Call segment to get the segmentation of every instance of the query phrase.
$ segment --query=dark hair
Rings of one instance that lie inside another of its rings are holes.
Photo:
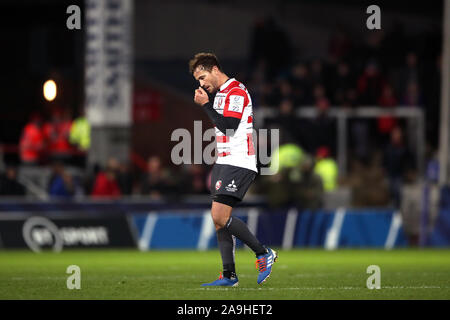
[[[197,68],[197,67],[201,66],[206,70],[210,72],[215,65],[221,71],[221,67],[217,57],[214,54],[210,53],[205,53],[201,52],[203,53],[197,53],[194,57],[194,58],[189,61],[189,70],[192,75]]]

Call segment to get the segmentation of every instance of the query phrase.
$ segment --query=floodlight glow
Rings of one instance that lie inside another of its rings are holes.
[[[55,98],[57,94],[57,88],[56,83],[52,80],[47,80],[44,84],[43,88],[43,92],[44,96],[47,101],[53,101]]]

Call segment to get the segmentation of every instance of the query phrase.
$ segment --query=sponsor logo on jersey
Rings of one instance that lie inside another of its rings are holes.
[[[229,107],[229,111],[237,112],[239,113],[243,111],[244,103],[244,98],[243,96],[235,95],[231,95],[230,98]]]
[[[232,182],[226,186],[228,187],[224,188],[229,192],[236,192],[237,190],[237,185],[236,187],[235,182],[233,179]]]
[[[222,182],[223,181],[219,180],[216,182],[215,189],[218,190],[219,190],[222,184]]]

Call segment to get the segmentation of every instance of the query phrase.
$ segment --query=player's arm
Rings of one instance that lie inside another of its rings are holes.
[[[231,130],[236,131],[239,125],[240,121],[240,119],[232,117],[227,117],[220,114],[215,111],[211,102],[207,102],[204,106],[204,108],[209,117],[220,131],[226,135],[226,130]]]
[[[241,118],[240,117],[225,115],[225,110],[224,108],[224,116],[216,112],[213,107],[213,103],[209,99],[207,94],[202,87],[196,90],[194,99],[196,103],[203,106],[207,114],[214,124],[220,131],[226,135],[226,130],[233,130],[233,132],[238,128]],[[226,104],[225,108],[227,107],[227,99]]]

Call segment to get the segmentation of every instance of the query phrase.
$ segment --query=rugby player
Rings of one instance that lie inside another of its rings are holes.
[[[238,280],[235,267],[235,238],[239,239],[255,252],[256,258],[256,266],[259,272],[256,283],[261,284],[270,276],[273,264],[277,258],[277,253],[270,248],[263,246],[251,232],[243,221],[232,215],[232,210],[235,205],[242,200],[245,194],[258,173],[256,156],[252,138],[253,126],[253,115],[251,98],[245,86],[234,78],[229,78],[223,71],[216,56],[211,53],[198,53],[189,62],[190,72],[199,83],[199,88],[195,90],[194,102],[202,107],[214,124],[215,128],[218,157],[213,167],[211,177],[211,188],[212,203],[211,214],[215,227],[223,265],[223,270],[218,279],[210,283],[206,283],[201,286],[238,286]],[[215,94],[214,99],[210,99],[209,95]]]

